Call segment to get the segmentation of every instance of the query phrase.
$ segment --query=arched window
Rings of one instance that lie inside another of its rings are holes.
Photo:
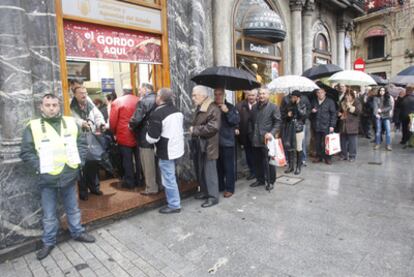
[[[322,34],[320,33],[316,36],[314,44],[314,49],[321,52],[329,52],[328,47],[328,43],[327,38]]]
[[[277,36],[284,32],[284,25],[280,18],[279,13],[275,8],[271,1],[263,0],[240,0],[236,5],[234,16],[234,49],[236,66],[249,72],[256,77],[258,81],[264,84],[269,82],[281,74],[282,47],[280,42],[276,43],[270,39],[275,37],[265,36],[270,33]],[[247,32],[246,25],[255,27]],[[277,25],[280,29],[274,27]]]

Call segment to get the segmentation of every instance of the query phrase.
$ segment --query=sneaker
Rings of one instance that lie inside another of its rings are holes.
[[[94,243],[96,241],[95,237],[85,232],[82,233],[77,237],[73,239],[80,242],[90,243]]]
[[[40,260],[41,260],[47,257],[53,249],[54,247],[55,246],[50,246],[44,245],[36,254],[37,259]]]
[[[387,151],[392,151],[392,147],[389,145],[387,145],[386,148]]]
[[[181,211],[181,209],[179,208],[174,209],[167,206],[168,207],[164,207],[160,209],[159,208],[159,213],[164,214],[180,213]]]
[[[377,143],[374,147],[374,150],[376,150],[380,149],[380,145],[378,144]]]
[[[355,162],[355,158],[351,158],[350,157],[349,162]]]

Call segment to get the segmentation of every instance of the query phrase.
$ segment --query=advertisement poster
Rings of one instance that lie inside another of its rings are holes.
[[[102,92],[106,94],[110,94],[115,92],[115,82],[113,78],[102,78],[101,81]]]
[[[85,59],[104,60],[142,63],[161,64],[161,39],[159,36],[147,34],[142,32],[112,27],[80,22],[68,21],[64,21],[64,38],[67,58],[72,59]]]

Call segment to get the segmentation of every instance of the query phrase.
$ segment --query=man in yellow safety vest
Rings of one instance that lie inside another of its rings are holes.
[[[79,135],[80,133],[75,121],[72,117],[61,116],[59,99],[54,94],[47,94],[42,97],[42,102],[40,106],[41,114],[41,118],[31,120],[24,132],[23,136],[20,156],[22,160],[30,165],[35,171],[38,176],[37,183],[40,189],[41,199],[41,204],[43,211],[43,237],[42,235],[43,247],[35,254],[39,260],[47,257],[54,247],[59,226],[59,219],[56,212],[58,194],[60,194],[65,211],[69,229],[72,237],[78,241],[91,243],[96,241],[92,235],[87,234],[81,224],[81,215],[77,200],[75,185],[79,175],[79,170],[80,164],[84,162],[87,151],[87,144]]]

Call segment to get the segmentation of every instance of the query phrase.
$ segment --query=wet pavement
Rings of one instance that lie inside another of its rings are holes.
[[[192,198],[183,201],[182,214],[162,215],[155,210],[122,220],[92,232],[98,239],[97,243],[88,245],[72,241],[59,244],[50,257],[38,263],[33,253],[0,265],[1,276],[196,276],[408,276],[414,276],[414,177],[413,173],[414,149],[403,150],[398,144],[391,153],[382,149],[375,152],[367,140],[361,138],[357,162],[334,161],[333,165],[310,164],[304,170],[300,180],[291,179],[292,175],[279,179],[272,193],[266,192],[263,187],[250,188],[247,181],[242,180],[237,183],[236,194],[228,199],[221,198],[218,206],[206,209],[200,207],[201,202]]]

